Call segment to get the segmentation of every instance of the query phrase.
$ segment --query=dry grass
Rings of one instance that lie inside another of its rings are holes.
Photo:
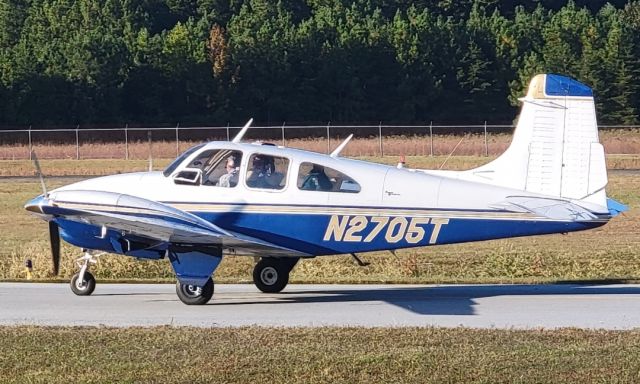
[[[40,161],[45,176],[95,176],[148,170],[150,163],[146,160],[94,159],[88,160],[44,160]],[[461,156],[405,156],[407,167],[422,169],[435,169],[462,170],[477,167],[495,159],[495,157]],[[32,162],[28,160],[0,160],[0,177],[7,176],[35,176],[35,169]],[[640,169],[640,154],[636,155],[607,155],[606,160],[608,169]],[[363,160],[388,164],[397,164],[399,156],[363,156],[355,158]],[[161,170],[169,163],[170,159],[154,159],[153,164],[153,170]]]
[[[383,137],[383,150],[385,155],[424,156],[428,155],[443,156],[449,155],[459,143],[459,145],[453,154],[460,156],[484,156],[486,151],[483,134],[449,135],[434,134],[433,139],[433,153],[431,153],[431,139],[423,134],[416,135],[394,136]],[[600,132],[600,139],[608,154],[640,154],[640,130],[635,129],[627,130],[605,130]],[[123,141],[106,143],[97,141],[90,138],[82,138],[79,148],[79,159],[124,159],[127,152]],[[35,141],[33,147],[41,159],[76,159],[76,150],[74,137],[70,137],[69,144],[56,144]],[[343,152],[347,156],[380,156],[379,138],[373,134],[368,137],[355,137]],[[152,158],[174,158],[177,154],[198,142],[186,139],[176,148],[176,141],[154,141],[151,152]],[[286,146],[327,153],[327,141],[321,138],[293,139],[285,141]],[[510,144],[512,135],[504,133],[491,133],[488,138],[488,156],[496,156],[504,151]],[[0,149],[0,159],[9,160],[29,159],[29,149],[26,142],[21,144],[3,145]],[[145,140],[131,141],[128,146],[129,159],[149,159],[149,145]],[[332,149],[351,132],[345,131],[344,135],[332,138],[329,144]],[[282,144],[281,140],[271,140],[275,143]]]
[[[43,173],[45,176],[93,176],[142,171],[147,171],[149,167],[148,161],[140,160],[95,159],[90,160],[41,160],[40,162]],[[36,172],[33,163],[28,160],[6,160],[0,162],[0,176],[35,176]],[[153,160],[153,169],[158,170],[163,169],[171,161],[167,159]]]
[[[552,235],[413,249],[397,251],[397,256],[382,252],[361,255],[372,264],[364,268],[356,267],[349,256],[325,257],[302,261],[292,273],[292,282],[344,283],[367,282],[426,283],[443,282],[467,282],[471,283],[504,282],[532,283],[565,280],[611,279],[640,279],[640,176],[636,174],[612,174],[608,190],[611,196],[630,205],[632,210],[599,229],[562,235]],[[46,223],[26,214],[22,207],[27,200],[40,193],[38,181],[0,182],[0,242],[0,279],[24,279],[23,264],[27,258],[34,260],[36,279],[47,279],[50,268],[48,239]],[[123,256],[104,256],[94,271],[100,280],[130,280],[175,281],[168,261],[137,261]],[[252,258],[230,257],[225,259],[216,273],[216,282],[250,282]],[[77,270],[73,258],[79,255],[79,250],[64,245],[60,277],[67,279]],[[70,181],[50,180],[51,188]]]
[[[640,381],[640,331],[593,331],[570,329],[552,331],[538,330],[524,331],[421,328],[382,329],[332,328],[305,329],[259,328],[204,329],[163,327],[122,329],[88,328],[0,327],[0,383],[111,383],[115,382],[158,383],[247,383],[268,381],[278,383],[511,383],[636,383]]]

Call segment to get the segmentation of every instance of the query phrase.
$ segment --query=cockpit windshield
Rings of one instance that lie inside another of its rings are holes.
[[[197,150],[203,147],[206,143],[203,143],[192,147],[188,149],[179,156],[172,162],[167,166],[163,172],[163,175],[166,177],[170,176],[177,167],[189,156]]]

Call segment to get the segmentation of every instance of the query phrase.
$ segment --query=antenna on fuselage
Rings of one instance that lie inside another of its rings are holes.
[[[233,138],[231,142],[235,143],[239,143],[242,139],[245,134],[251,125],[253,121],[253,118],[251,118],[244,126],[238,134]]]
[[[463,136],[453,149],[449,154],[442,164],[440,166],[438,169],[438,170],[442,169],[447,162],[456,150],[460,144],[461,144],[465,137]]]
[[[330,155],[332,157],[338,157],[341,152],[346,146],[352,138],[354,134],[350,134]]]

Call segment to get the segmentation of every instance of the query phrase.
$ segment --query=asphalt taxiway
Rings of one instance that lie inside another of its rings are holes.
[[[262,294],[252,285],[216,285],[214,297],[207,306],[187,306],[181,303],[175,293],[175,286],[170,284],[99,284],[91,297],[79,297],[72,294],[67,284],[21,283],[0,283],[0,325],[18,325],[107,326],[114,327],[167,325],[207,327],[214,326],[363,326],[370,327],[429,326],[525,329],[571,327],[613,329],[628,329],[640,327],[640,285],[349,285],[290,285],[280,294]]]

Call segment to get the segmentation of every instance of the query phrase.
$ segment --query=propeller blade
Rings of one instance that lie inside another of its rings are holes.
[[[57,224],[53,221],[49,221],[49,230],[51,250],[53,266],[53,274],[57,276],[59,272],[60,254],[60,243],[59,228]]]
[[[250,118],[248,122],[245,124],[241,130],[232,140],[233,143],[239,143],[242,139],[245,134],[253,122],[253,118]]]
[[[48,193],[45,184],[44,179],[38,159],[36,154],[34,150],[32,150],[31,155],[32,158],[36,169],[36,173],[39,178],[43,191],[43,195],[48,198]]]

